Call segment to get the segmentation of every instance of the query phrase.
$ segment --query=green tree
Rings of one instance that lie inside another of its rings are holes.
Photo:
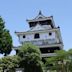
[[[14,72],[16,67],[20,66],[19,65],[20,58],[16,55],[17,56],[7,56],[1,59],[0,60],[0,68],[2,68],[2,70],[8,69],[9,71],[10,72]]]
[[[68,55],[66,51],[64,50],[60,50],[55,52],[56,54],[56,56],[51,57],[47,59],[46,66],[48,66],[48,64],[52,64],[54,65],[50,68],[52,69],[56,69],[57,71],[58,72],[61,70],[61,72],[66,72],[66,63],[68,60]]]
[[[70,49],[69,48],[68,53],[69,60],[67,64],[69,72],[72,72],[72,49]]]
[[[21,57],[20,66],[20,67],[25,68],[25,71],[23,72],[42,72],[42,63],[40,53],[40,51],[38,47],[31,44],[31,43],[27,43],[23,45],[19,50],[17,55],[20,57]]]
[[[5,28],[5,23],[0,15],[0,52],[2,55],[3,53],[5,57],[7,55],[11,52],[12,48],[12,38],[8,30],[6,29]]]

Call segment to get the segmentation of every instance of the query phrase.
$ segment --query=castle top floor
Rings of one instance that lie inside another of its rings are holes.
[[[53,16],[51,16],[47,17],[43,15],[41,11],[39,11],[39,13],[34,19],[30,20],[27,19],[27,21],[29,25],[30,28],[34,27],[38,24],[39,24],[43,26],[45,25],[46,26],[51,26],[51,28],[55,28],[54,19],[53,21]]]

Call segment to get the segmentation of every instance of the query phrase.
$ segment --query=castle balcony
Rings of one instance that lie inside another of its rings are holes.
[[[31,43],[35,45],[41,47],[43,47],[48,46],[46,47],[51,46],[55,46],[53,45],[57,46],[55,45],[61,45],[60,42],[57,42],[56,39],[53,38],[53,39],[39,40],[35,40],[29,41],[24,41],[24,43],[30,42]]]

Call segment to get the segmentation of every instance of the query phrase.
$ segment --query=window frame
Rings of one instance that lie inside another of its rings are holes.
[[[39,33],[35,33],[34,35],[34,39],[39,39],[40,38],[40,34]]]

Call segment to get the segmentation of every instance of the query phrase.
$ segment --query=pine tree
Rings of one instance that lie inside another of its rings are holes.
[[[9,32],[9,30],[5,29],[5,22],[3,20],[1,16],[0,17],[0,52],[2,55],[3,53],[5,57],[7,55],[10,53],[12,49],[12,38]]]

